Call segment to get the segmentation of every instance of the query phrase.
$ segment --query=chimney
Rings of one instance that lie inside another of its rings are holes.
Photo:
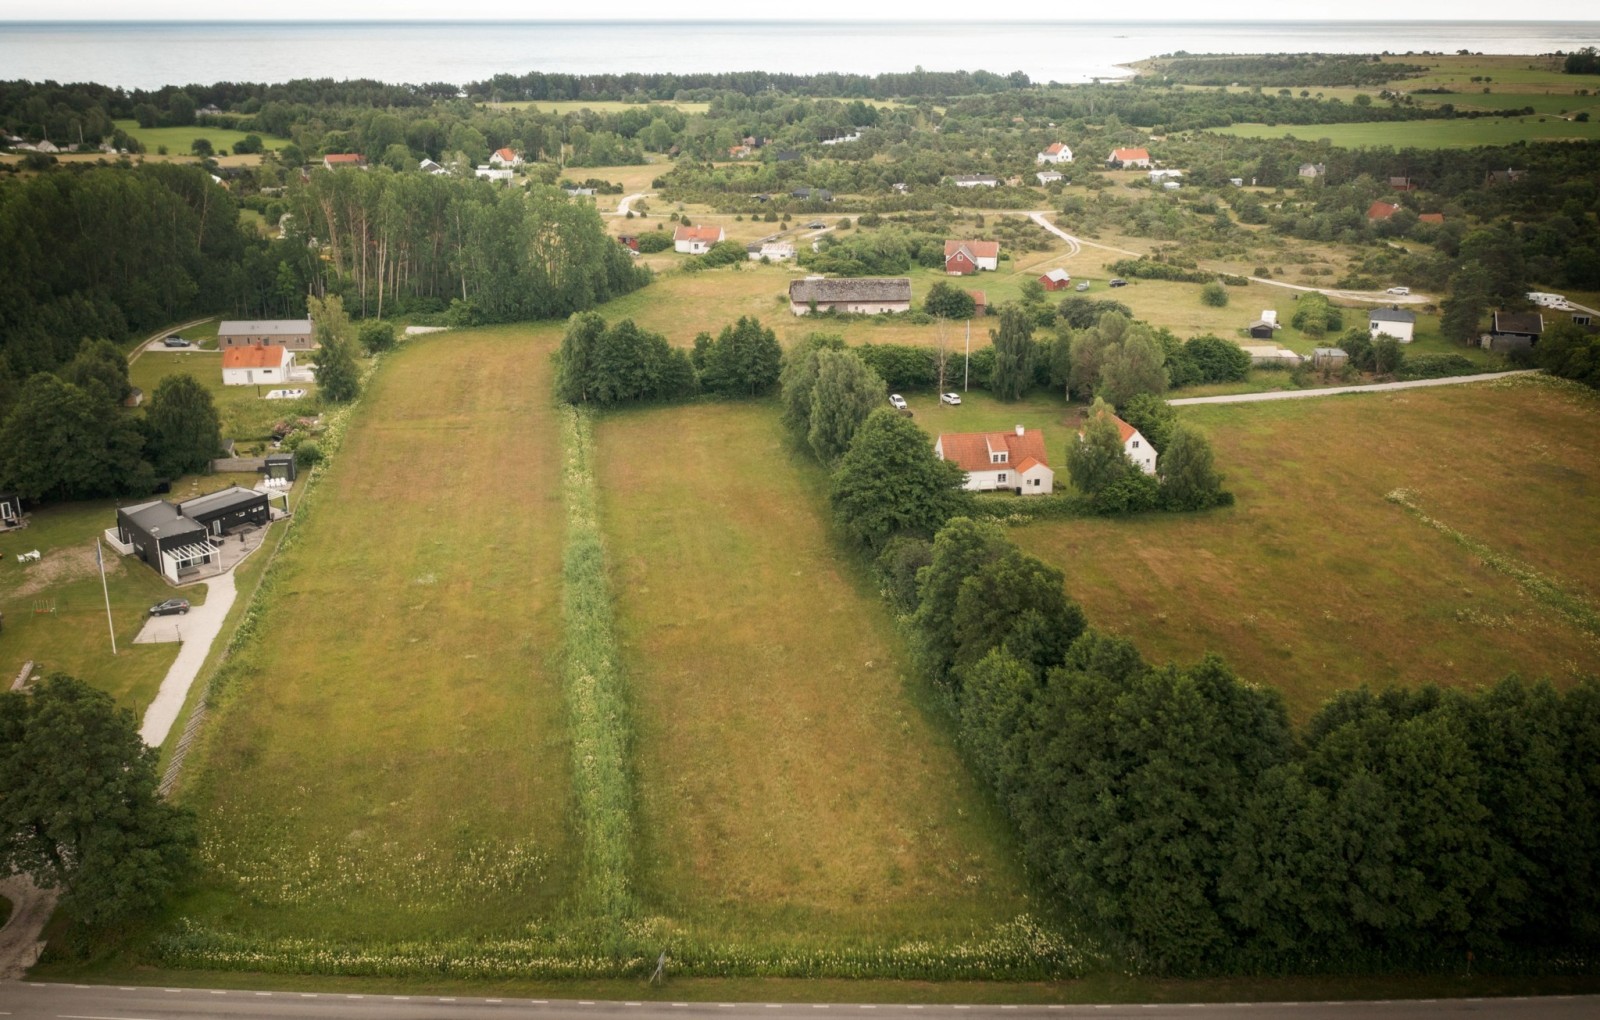
[[[1020,437],[1024,436],[1025,432],[1024,426],[1020,424],[1015,426],[1015,432],[1016,436]]]

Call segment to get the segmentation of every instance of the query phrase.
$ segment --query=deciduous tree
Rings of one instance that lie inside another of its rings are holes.
[[[190,375],[168,375],[157,385],[146,414],[146,429],[151,462],[158,476],[170,479],[192,471],[205,470],[221,448],[220,419],[210,392]]]

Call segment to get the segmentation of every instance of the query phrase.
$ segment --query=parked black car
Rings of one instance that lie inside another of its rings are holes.
[[[149,615],[155,616],[185,614],[189,612],[191,607],[188,600],[180,598],[173,598],[152,606],[149,610]]]

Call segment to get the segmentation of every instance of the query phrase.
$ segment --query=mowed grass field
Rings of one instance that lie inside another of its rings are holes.
[[[1028,910],[1024,885],[1000,820],[968,775],[910,673],[906,655],[868,577],[848,567],[829,531],[823,470],[787,446],[772,403],[726,403],[608,413],[596,429],[600,485],[626,670],[634,701],[642,896],[654,907],[709,935],[828,944],[839,937],[951,936],[991,926]]]
[[[1328,139],[1333,146],[1343,148],[1376,147],[1438,149],[1512,145],[1521,142],[1587,140],[1600,138],[1600,119],[1586,122],[1568,121],[1554,114],[1504,118],[1489,118],[1358,123],[1272,125],[1246,123],[1211,129],[1219,133],[1248,138],[1269,138],[1292,137],[1304,140]]]
[[[1012,532],[1020,544],[1066,571],[1068,588],[1097,627],[1127,635],[1151,661],[1190,661],[1217,651],[1245,678],[1283,690],[1293,716],[1304,721],[1333,692],[1358,685],[1488,684],[1512,672],[1564,681],[1600,669],[1600,641],[1509,576],[1384,498],[1394,488],[1409,488],[1426,514],[1587,600],[1592,613],[1600,590],[1600,453],[1582,441],[1600,410],[1600,397],[1544,381],[1515,381],[1381,394],[1181,409],[1181,417],[1207,433],[1238,505],[1201,515],[1152,515],[1121,521],[1074,520],[1035,524]]]
[[[549,337],[509,327],[410,341],[377,373],[338,456],[270,579],[254,638],[223,672],[224,698],[187,773],[180,799],[200,812],[205,865],[202,888],[180,911],[199,923],[255,933],[400,938],[446,933],[505,934],[549,911],[566,890],[569,862],[569,752],[560,679],[560,559],[564,520],[555,479],[559,452],[548,374]]]
[[[290,144],[290,139],[276,137],[264,132],[248,132],[229,129],[202,122],[187,126],[142,128],[132,119],[119,119],[114,122],[116,126],[138,140],[149,155],[157,154],[161,146],[166,146],[169,155],[189,155],[195,139],[204,138],[211,143],[215,151],[220,152],[225,148],[231,152],[234,145],[253,133],[260,138],[265,149],[275,151]]]

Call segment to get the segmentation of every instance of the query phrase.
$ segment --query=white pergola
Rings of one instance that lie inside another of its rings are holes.
[[[175,583],[179,580],[180,571],[204,564],[215,562],[218,553],[209,543],[193,543],[162,551],[163,573]]]

